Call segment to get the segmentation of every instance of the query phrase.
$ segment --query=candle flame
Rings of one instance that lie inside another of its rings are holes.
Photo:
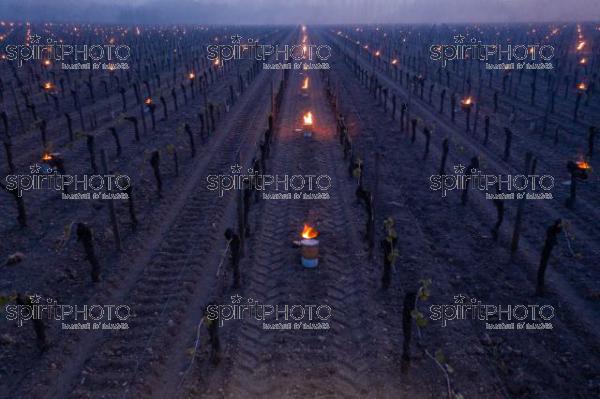
[[[583,82],[582,82],[578,84],[577,88],[580,90],[585,91],[587,88],[586,84]]]
[[[317,237],[319,233],[318,232],[318,231],[309,225],[308,224],[304,224],[303,230],[301,234],[302,238],[307,239],[313,239]]]
[[[188,75],[188,77],[191,81],[192,80],[195,78],[195,74],[192,72],[191,71]]]
[[[584,47],[586,43],[585,41],[580,41],[577,45],[576,49],[578,50],[576,51],[581,51]]]
[[[313,116],[311,112],[307,112],[303,117],[304,125],[309,126],[311,126],[313,123]]]
[[[53,159],[53,157],[50,153],[46,152],[44,152],[44,154],[42,156],[41,160],[44,161],[49,161]]]
[[[473,101],[471,96],[468,97],[462,100],[462,104],[467,106],[471,105]]]
[[[391,63],[394,65],[395,65],[399,62],[398,61],[397,59],[393,59]]]
[[[578,62],[583,65],[587,63],[587,59],[585,58],[583,58]]]
[[[49,90],[53,88],[53,84],[50,82],[46,82],[43,84],[43,88],[46,90]]]
[[[305,77],[302,88],[303,89],[305,90],[308,89],[309,83],[309,77]]]
[[[153,102],[151,97],[149,97],[145,99],[144,102],[147,105],[153,104],[151,103]]]
[[[580,160],[576,162],[576,164],[578,168],[587,170],[591,169],[591,165],[587,162],[584,160]]]

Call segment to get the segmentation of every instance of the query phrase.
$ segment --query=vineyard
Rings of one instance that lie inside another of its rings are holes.
[[[600,396],[600,345],[598,303],[600,296],[600,205],[598,132],[600,128],[600,27],[595,24],[255,26],[137,26],[0,22],[0,44],[19,44],[0,61],[0,271],[0,398],[307,398],[588,398]],[[508,53],[532,58],[553,68],[493,68],[465,45],[500,42]],[[86,49],[91,59],[99,47],[110,48],[118,62],[90,69],[69,67],[57,59],[58,43]],[[264,47],[310,49],[328,66],[300,66],[292,50],[245,54],[256,43]]]

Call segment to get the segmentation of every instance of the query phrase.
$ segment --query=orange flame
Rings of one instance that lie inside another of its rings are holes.
[[[579,160],[581,161],[577,161],[576,163],[578,167],[578,168],[587,170],[590,169],[591,169],[591,165],[587,162],[584,160]]]
[[[214,61],[214,65],[217,66],[221,65],[220,64],[220,62],[219,58],[216,58]]]
[[[586,58],[582,58],[579,62],[581,65],[582,63],[582,65],[587,63],[587,59]]]
[[[45,66],[49,66],[51,65],[51,61],[49,59],[45,59],[43,62],[44,67]]]
[[[191,80],[195,79],[195,74],[192,72],[191,72],[188,74],[188,78]]]
[[[309,77],[305,77],[302,88],[303,89],[305,90],[308,89],[309,81]]]
[[[585,41],[580,41],[577,45],[576,49],[578,50],[576,51],[581,51],[584,47],[586,43]]]
[[[578,90],[585,91],[587,88],[586,84],[583,82],[582,82],[577,85]]]
[[[43,88],[46,90],[49,90],[53,88],[53,84],[50,82],[46,82],[43,84]]]
[[[470,96],[462,100],[462,104],[466,106],[470,106],[472,103],[473,102],[472,97],[471,98]]]
[[[49,161],[53,159],[53,157],[50,153],[46,152],[44,152],[44,154],[42,156],[41,160],[44,161]]]
[[[397,59],[393,59],[391,63],[394,65],[397,64],[398,60]]]
[[[307,224],[304,224],[303,230],[301,236],[305,239],[312,239],[317,237],[319,233],[314,228]]]
[[[145,99],[144,102],[147,105],[153,104],[151,103],[153,102],[151,97],[149,97]]]
[[[311,126],[313,123],[313,116],[311,112],[307,112],[303,117],[304,125],[309,126]]]
[[[381,53],[378,49],[375,53],[375,56],[378,57],[379,57]]]

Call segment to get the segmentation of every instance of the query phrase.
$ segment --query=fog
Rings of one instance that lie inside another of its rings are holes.
[[[17,20],[102,22],[107,23],[185,23],[208,24],[283,24],[374,23],[427,23],[494,22],[584,21],[600,21],[600,0],[327,0],[289,0],[285,1],[271,0],[75,0],[0,0],[0,18]]]

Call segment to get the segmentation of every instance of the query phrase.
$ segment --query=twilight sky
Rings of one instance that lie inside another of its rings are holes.
[[[260,24],[334,23],[417,23],[563,21],[600,21],[600,0],[0,0],[0,18],[11,19],[136,23]]]

